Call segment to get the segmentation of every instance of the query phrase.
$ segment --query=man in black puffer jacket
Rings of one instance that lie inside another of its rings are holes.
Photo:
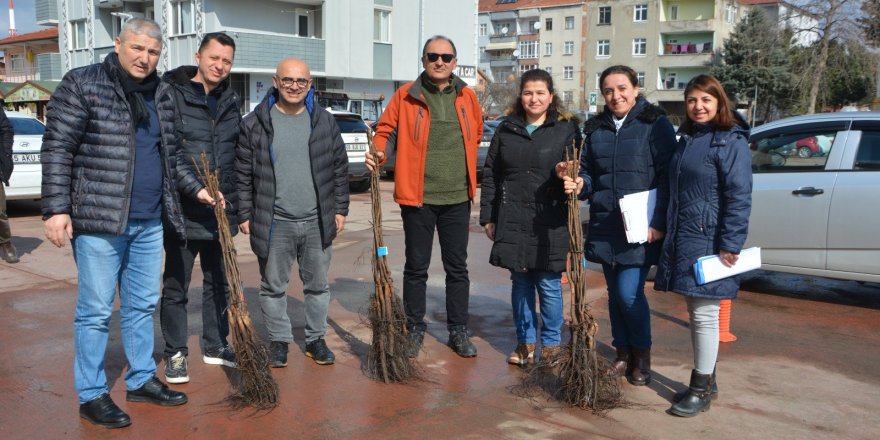
[[[269,90],[264,100],[243,119],[237,151],[236,170],[238,181],[240,230],[251,235],[251,246],[258,259],[262,279],[260,301],[270,340],[271,364],[274,368],[287,366],[288,344],[293,341],[291,323],[287,313],[287,291],[292,263],[297,261],[304,292],[305,314],[306,355],[321,365],[333,364],[336,358],[324,341],[327,313],[330,296],[327,274],[330,265],[332,241],[343,228],[349,205],[348,164],[345,145],[333,115],[315,104],[310,69],[301,59],[289,58],[279,62],[273,80],[275,87]]]
[[[235,149],[241,120],[238,95],[230,87],[229,77],[235,53],[235,41],[222,32],[205,34],[195,56],[198,66],[182,66],[165,74],[157,92],[161,97],[168,93],[176,106],[177,128],[180,144],[176,151],[169,151],[170,156],[176,157],[177,184],[186,227],[186,235],[167,233],[164,244],[166,256],[160,312],[162,332],[165,340],[165,378],[170,383],[185,383],[189,381],[187,364],[188,346],[187,293],[195,260],[199,255],[203,276],[202,303],[202,360],[208,364],[235,367],[235,357],[226,340],[230,329],[225,313],[228,303],[228,284],[225,277],[217,220],[212,207],[217,203],[209,194],[198,174],[201,163],[201,153],[205,154],[211,171],[218,171],[221,192],[230,226],[235,235],[238,222],[234,210],[237,206],[234,169]]]
[[[54,245],[62,247],[66,238],[71,240],[78,271],[78,292],[74,324],[74,382],[80,402],[80,416],[96,424],[110,428],[128,426],[132,420],[110,399],[106,375],[103,367],[115,294],[119,289],[122,339],[129,365],[125,377],[127,388],[126,401],[172,406],[186,403],[187,395],[170,389],[155,377],[153,313],[159,298],[163,234],[163,216],[168,227],[180,234],[185,234],[174,182],[175,169],[167,152],[175,148],[174,113],[172,100],[155,94],[159,79],[155,72],[162,48],[160,27],[151,20],[134,19],[127,21],[115,42],[115,52],[108,55],[103,62],[72,70],[66,74],[51,98],[47,111],[47,127],[41,148],[42,176],[42,210],[46,236]]]

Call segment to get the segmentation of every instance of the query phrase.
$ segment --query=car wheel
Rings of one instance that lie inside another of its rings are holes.
[[[371,182],[370,180],[363,180],[365,181],[351,182],[350,185],[350,190],[353,192],[365,192],[369,190]]]
[[[799,157],[803,158],[807,158],[811,156],[812,152],[809,147],[804,146],[799,148],[797,152]]]

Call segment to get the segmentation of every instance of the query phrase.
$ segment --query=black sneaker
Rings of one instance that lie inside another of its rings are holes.
[[[270,366],[273,368],[287,367],[288,344],[287,342],[277,341],[271,341],[269,349],[270,353]]]
[[[180,384],[189,382],[189,379],[187,367],[187,359],[181,352],[177,352],[175,355],[165,358],[165,378],[168,383],[176,384]]]
[[[204,363],[214,365],[223,365],[232,368],[236,368],[235,356],[232,350],[229,346],[223,346],[218,348],[206,350],[203,354],[203,359]]]
[[[314,360],[318,365],[329,365],[335,363],[335,355],[327,346],[323,338],[320,338],[306,344],[306,355]]]
[[[415,327],[410,328],[407,336],[409,344],[406,350],[406,354],[408,358],[414,358],[418,357],[423,345],[424,337],[425,333],[425,329],[417,326],[413,326]]]
[[[477,353],[476,347],[470,341],[468,336],[466,326],[457,326],[450,329],[449,338],[447,345],[457,354],[462,357],[475,357]]]

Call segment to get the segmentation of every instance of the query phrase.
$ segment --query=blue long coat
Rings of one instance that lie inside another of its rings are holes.
[[[718,253],[723,250],[739,254],[746,240],[751,206],[752,175],[751,170],[751,155],[748,145],[748,129],[737,125],[726,131],[714,131],[711,126],[695,125],[691,134],[682,133],[678,146],[670,162],[669,175],[669,202],[667,214],[667,231],[655,280],[655,290],[669,290],[690,297],[717,299],[734,299],[739,288],[739,277],[732,277],[697,286],[693,266],[698,258]]]

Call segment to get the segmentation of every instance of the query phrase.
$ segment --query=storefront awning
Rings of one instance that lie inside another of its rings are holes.
[[[517,42],[513,41],[509,42],[505,42],[489,43],[484,50],[489,51],[500,51],[515,50],[517,47]]]

